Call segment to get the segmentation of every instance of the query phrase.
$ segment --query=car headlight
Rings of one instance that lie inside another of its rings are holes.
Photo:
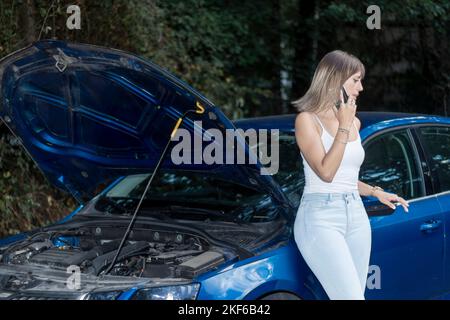
[[[122,292],[123,291],[103,291],[105,292],[99,291],[95,292],[94,290],[94,292],[90,292],[86,297],[85,299],[88,300],[116,300]]]
[[[133,295],[132,300],[195,300],[197,296],[200,286],[199,282],[194,284],[182,285],[169,286],[149,288],[141,289],[137,290],[135,294]]]

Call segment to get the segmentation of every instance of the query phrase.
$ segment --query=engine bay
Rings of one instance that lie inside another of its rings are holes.
[[[224,262],[231,254],[225,249],[211,244],[201,237],[192,234],[179,232],[144,229],[134,229],[122,249],[109,275],[150,278],[185,278],[189,279],[215,268]],[[3,264],[39,266],[46,268],[65,270],[72,266],[79,267],[80,272],[96,276],[102,276],[113,260],[120,243],[123,230],[116,227],[105,227],[96,226],[80,228],[76,230],[48,231],[36,233],[23,241],[17,242],[0,252],[0,259]]]

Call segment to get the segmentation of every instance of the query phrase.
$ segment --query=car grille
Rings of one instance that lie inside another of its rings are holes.
[[[15,293],[8,295],[4,294],[0,295],[0,299],[13,300],[77,300],[82,299],[83,295],[79,293],[72,294],[62,293],[53,293],[51,294],[44,292],[40,293]]]
[[[39,296],[21,295],[17,295],[19,296],[14,296],[9,300],[67,300],[69,299],[58,297],[51,297]]]

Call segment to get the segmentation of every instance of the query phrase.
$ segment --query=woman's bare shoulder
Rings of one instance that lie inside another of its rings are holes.
[[[310,128],[315,128],[316,132],[320,135],[321,129],[314,118],[313,112],[308,111],[304,111],[299,113],[296,117],[295,124],[296,128],[302,127],[312,129]]]
[[[297,126],[298,125],[304,123],[312,123],[312,118],[313,116],[311,112],[307,111],[303,111],[297,114],[295,122]]]

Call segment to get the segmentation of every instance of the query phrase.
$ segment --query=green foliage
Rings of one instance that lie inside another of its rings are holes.
[[[0,137],[0,237],[46,225],[69,214],[75,207],[74,201],[69,197],[48,184],[44,177],[12,135],[6,134]]]
[[[450,100],[450,0],[386,0],[372,1],[349,0],[347,1],[336,1],[320,2],[319,15],[315,23],[318,29],[318,52],[316,61],[324,54],[333,49],[345,50],[358,56],[366,66],[366,77],[364,84],[366,89],[361,96],[359,107],[369,106],[366,110],[384,110],[448,115]],[[365,9],[372,4],[379,5],[381,13],[381,30],[370,30],[365,27],[368,16]]]
[[[106,46],[131,51],[154,61],[196,88],[223,109],[230,118],[237,118],[270,112],[272,104],[267,102],[276,100],[278,93],[272,90],[272,83],[277,82],[278,75],[274,70],[273,65],[278,65],[278,59],[272,55],[273,48],[279,46],[271,37],[279,33],[278,26],[268,24],[273,14],[271,0],[260,0],[257,11],[251,2],[232,1],[180,0],[142,0],[77,1],[82,13],[81,30],[75,31],[66,30],[65,23],[68,16],[65,10],[68,5],[75,3],[70,0],[56,0],[53,7],[50,7],[51,1],[34,1],[34,30],[27,30],[37,36],[42,32],[42,38],[57,38]],[[0,7],[15,9],[6,9],[0,13],[0,19],[7,22],[2,30],[5,34],[0,35],[0,56],[26,45],[22,42],[25,30],[20,30],[20,12],[26,10],[24,2],[19,4],[12,0],[4,0]]]

